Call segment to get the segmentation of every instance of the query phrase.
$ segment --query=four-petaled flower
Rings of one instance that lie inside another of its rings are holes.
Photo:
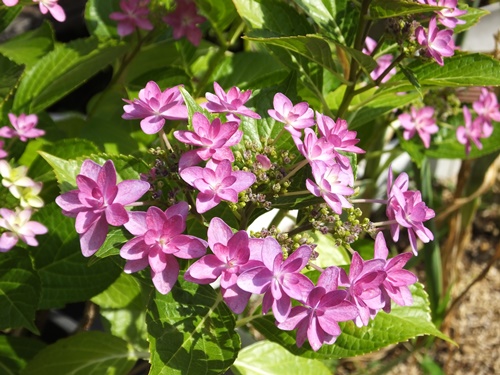
[[[154,134],[162,130],[166,120],[176,120],[187,119],[188,113],[182,96],[178,87],[169,88],[162,92],[157,84],[153,81],[149,81],[144,89],[139,90],[139,99],[130,100],[122,99],[129,104],[123,107],[125,112],[122,116],[123,119],[142,119],[140,123],[142,130],[147,134]]]
[[[163,17],[163,21],[172,27],[174,39],[179,39],[185,36],[193,45],[198,46],[202,37],[202,33],[198,26],[200,24],[206,21],[205,17],[198,15],[196,5],[193,0],[177,0],[177,5],[175,10],[167,16]]]
[[[300,102],[294,106],[288,97],[281,93],[276,93],[273,100],[274,109],[268,110],[268,114],[275,120],[285,124],[284,128],[292,134],[292,136],[299,137],[301,136],[301,129],[307,128],[313,126],[315,122],[314,119],[314,112],[309,106],[307,102]]]
[[[429,27],[427,32],[421,25],[415,31],[416,38],[419,44],[423,46],[425,51],[428,56],[433,58],[439,65],[443,66],[444,64],[443,57],[448,57],[453,56],[455,47],[452,37],[453,37],[453,31],[449,29],[441,30],[436,26],[436,19],[434,16],[429,23]]]
[[[238,87],[233,87],[226,93],[218,83],[214,81],[214,87],[215,95],[211,93],[207,92],[205,96],[208,102],[203,104],[204,108],[214,113],[227,113],[227,119],[231,121],[236,121],[239,123],[240,119],[237,115],[247,116],[256,119],[261,119],[260,115],[246,107],[245,104],[249,99],[251,95],[251,90],[241,92]]]
[[[239,125],[235,122],[222,123],[218,117],[211,122],[201,113],[197,112],[193,116],[192,121],[194,132],[180,130],[174,132],[174,137],[186,144],[200,147],[183,153],[179,161],[179,166],[180,170],[197,164],[202,160],[206,161],[211,158],[217,161],[228,160],[234,162],[234,156],[230,147],[240,142],[243,135],[242,131],[238,129]]]
[[[338,322],[346,321],[355,319],[358,315],[358,310],[351,302],[346,301],[347,292],[343,290],[337,290],[339,270],[337,267],[329,267],[320,275],[317,285],[308,295],[302,306],[297,306],[293,307],[286,320],[278,324],[279,329],[290,330],[297,329],[297,346],[301,347],[307,338],[313,350],[317,352],[323,344],[333,344],[341,333]]]
[[[198,213],[204,213],[216,206],[223,200],[235,203],[238,203],[238,194],[251,186],[256,181],[256,177],[252,172],[237,171],[233,171],[230,160],[223,160],[216,164],[211,160],[207,163],[205,168],[194,166],[183,169],[180,173],[182,179],[190,185],[199,190],[196,200],[196,209]]]
[[[399,121],[404,129],[403,136],[405,140],[409,140],[417,133],[424,144],[425,148],[429,148],[430,146],[431,135],[437,133],[439,129],[433,117],[434,115],[434,107],[424,107],[420,109],[416,109],[415,107],[411,107],[411,114],[405,113],[398,116]]]
[[[48,229],[43,225],[35,221],[30,221],[32,214],[32,210],[30,209],[18,210],[14,211],[4,208],[0,208],[0,227],[8,230],[0,235],[0,252],[6,252],[13,248],[17,243],[19,239],[21,240],[30,246],[38,246],[38,242],[34,236],[47,233]]]
[[[21,114],[17,116],[9,112],[8,116],[11,123],[13,129],[9,127],[5,126],[0,129],[0,137],[11,138],[18,137],[22,142],[26,142],[29,138],[35,138],[45,135],[45,130],[37,129],[36,126],[38,122],[38,117],[33,114],[29,115]]]
[[[238,277],[237,284],[240,288],[251,293],[264,294],[262,305],[262,310],[265,314],[271,307],[275,318],[279,322],[284,322],[291,310],[291,297],[300,301],[305,301],[310,292],[314,286],[310,279],[299,272],[307,265],[312,253],[312,249],[308,246],[304,245],[295,250],[288,258],[283,259],[283,253],[281,247],[277,240],[271,237],[266,237],[262,243],[262,264],[244,272]]]
[[[237,284],[238,275],[244,271],[260,265],[259,256],[255,250],[251,252],[252,242],[260,241],[256,239],[250,239],[247,233],[243,230],[233,233],[231,229],[222,219],[216,217],[211,220],[208,230],[208,244],[213,253],[204,256],[190,266],[184,275],[184,278],[189,281],[200,284],[206,284],[214,282],[220,277],[220,283],[222,295],[225,302],[232,311],[237,314],[242,313],[247,304],[251,294],[241,289]]]
[[[122,12],[113,12],[109,15],[110,19],[118,22],[117,31],[119,36],[126,36],[133,33],[136,28],[139,28],[145,30],[153,30],[153,25],[148,18],[149,12],[148,5],[150,0],[121,0],[119,4]]]
[[[111,160],[106,161],[102,167],[91,160],[85,160],[82,165],[80,173],[76,178],[77,189],[64,193],[56,198],[56,202],[62,209],[65,216],[76,217],[75,229],[80,236],[80,242],[83,255],[87,257],[93,255],[105,241],[108,231],[108,224],[119,227],[129,221],[129,213],[124,207],[135,202],[149,190],[150,186],[148,182],[136,180],[126,180],[117,184],[117,177],[115,167]]]
[[[152,280],[157,290],[163,294],[169,293],[177,280],[179,273],[179,265],[176,258],[187,259],[198,258],[206,253],[207,243],[194,236],[182,234],[186,227],[186,223],[189,207],[186,202],[181,202],[169,208],[164,212],[158,208],[153,206],[148,208],[147,212],[136,211],[130,213],[130,220],[124,226],[134,237],[121,248],[120,255],[127,260],[124,270],[128,273],[138,272],[150,265]]]

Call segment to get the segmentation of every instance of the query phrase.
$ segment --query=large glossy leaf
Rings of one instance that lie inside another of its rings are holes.
[[[52,50],[54,46],[54,34],[52,28],[48,22],[44,22],[40,27],[34,30],[23,33],[1,44],[0,45],[0,52],[14,61],[19,64],[24,64],[27,68],[31,68],[36,63],[44,56]]]
[[[163,295],[157,292],[150,302],[146,318],[149,336],[151,356],[151,375],[184,374],[182,375],[217,374],[223,373],[234,361],[240,348],[240,340],[238,334],[234,331],[235,325],[234,316],[224,303],[219,293],[207,285],[197,285],[180,280],[169,294]]]
[[[38,330],[34,323],[35,315],[40,297],[40,280],[33,268],[30,257],[27,251],[17,247],[15,247],[8,252],[0,254],[0,330],[11,328],[25,327],[38,334]]]
[[[59,45],[52,51],[39,60],[23,77],[16,94],[13,106],[14,110],[22,112],[36,113],[46,108],[82,84],[95,74],[103,69],[126,52],[128,48],[125,44],[113,40],[102,42],[94,37],[79,39],[63,45]]]
[[[432,61],[424,62],[420,61],[410,64],[408,68],[418,80],[422,87],[443,86],[453,87],[472,86],[500,86],[500,61],[486,55],[477,53],[472,54],[456,53],[454,57],[445,58],[443,67]],[[383,90],[398,91],[413,90],[413,85],[404,78],[404,74],[400,72],[395,75],[387,84],[387,89]]]
[[[446,340],[450,340],[447,336],[441,333],[433,324],[431,318],[428,297],[421,284],[417,283],[411,289],[414,301],[413,306],[403,307],[394,305],[390,315],[380,311],[375,319],[371,320],[367,327],[357,328],[352,321],[339,324],[342,330],[341,334],[333,345],[325,345],[316,352],[312,351],[308,343],[304,344],[302,348],[298,348],[295,343],[295,332],[281,331],[276,327],[272,316],[266,316],[252,320],[251,324],[268,339],[284,346],[292,353],[310,358],[347,358],[369,353],[395,343],[402,342],[421,335],[432,335]]]
[[[330,375],[331,371],[321,362],[318,360],[300,357],[292,354],[280,345],[269,341],[262,340],[241,350],[231,370],[237,375],[253,375],[257,374],[274,375],[281,375],[286,373],[288,375]]]
[[[36,339],[29,338],[0,335],[0,373],[7,375],[15,375],[20,373],[20,372],[33,357],[42,349],[46,346],[43,342]]]
[[[359,12],[358,7],[354,6],[351,1],[347,0],[294,0],[296,4],[300,6],[320,27],[321,31],[326,33],[330,37],[346,46],[351,46],[354,40],[356,33],[357,26],[359,22]]]
[[[21,375],[87,375],[91,374],[114,375],[127,375],[134,365],[136,361],[136,359],[125,341],[112,335],[97,331],[90,331],[86,332],[81,332],[71,337],[60,340],[54,344],[48,346],[39,352],[28,364]]]
[[[89,266],[89,259],[84,257],[81,252],[78,236],[74,227],[74,219],[63,216],[59,207],[53,202],[44,207],[35,217],[37,221],[42,222],[49,230],[48,234],[39,237],[39,251],[32,252],[35,268],[38,272],[42,286],[40,309],[61,307],[70,302],[84,301],[96,295],[106,289],[120,274],[121,268],[109,258],[101,260]]]
[[[117,27],[117,22],[110,19],[109,16],[113,11],[121,11],[119,7],[119,0],[111,0],[105,1],[93,0],[89,0],[86,5],[85,12],[85,22],[90,33],[101,39],[117,38],[118,36],[116,29]]]
[[[208,19],[216,31],[217,30],[220,34],[228,27],[237,16],[236,10],[231,0],[220,0],[216,1],[204,0],[195,0],[199,11],[202,14]]]
[[[383,0],[372,0],[370,4],[369,14],[371,19],[382,19],[395,17],[407,15],[412,14],[432,12],[435,10],[439,10],[444,9],[441,7],[427,5],[423,5],[415,2],[411,2],[406,0],[393,0],[389,1]]]

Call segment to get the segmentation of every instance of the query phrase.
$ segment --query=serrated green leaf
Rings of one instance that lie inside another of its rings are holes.
[[[281,375],[285,373],[288,375],[330,375],[331,371],[320,361],[293,355],[284,348],[277,344],[269,341],[264,340],[253,344],[241,350],[231,370],[237,375],[253,375],[257,374],[268,375]]]
[[[27,250],[15,247],[8,252],[0,254],[0,330],[11,328],[25,327],[31,331],[38,334],[38,329],[34,323],[35,315],[40,297],[40,280],[33,267]]]
[[[0,75],[0,104],[8,98],[14,89],[18,82],[24,70],[24,66],[17,64],[6,57],[0,54],[0,72],[2,72]]]
[[[26,68],[30,68],[54,48],[54,33],[49,23],[45,21],[40,27],[34,30],[23,33],[1,44],[0,45],[0,53],[1,53],[19,64],[24,64]]]
[[[78,236],[74,227],[74,219],[63,216],[59,207],[53,201],[36,214],[35,219],[48,227],[49,233],[39,238],[39,246],[32,254],[35,266],[41,281],[42,288],[41,299],[39,309],[45,309],[59,307],[71,302],[84,301],[96,295],[106,289],[118,276],[122,270],[111,258],[103,259],[89,267],[89,259],[84,257],[81,252]]]
[[[358,7],[354,6],[349,0],[294,0],[296,4],[300,6],[319,26],[322,32],[324,32],[330,37],[339,42],[345,46],[351,46],[354,40],[359,19],[359,12]]]
[[[240,340],[238,334],[234,331],[235,325],[234,316],[223,302],[220,294],[207,285],[198,285],[179,279],[179,283],[175,285],[172,291],[166,295],[156,294],[149,303],[146,319],[148,328],[151,356],[151,375],[181,374],[185,375],[214,374],[223,373],[234,361],[240,348]]]
[[[307,22],[306,18],[301,15],[293,8],[286,3],[275,0],[266,0],[261,2],[253,0],[232,0],[241,18],[254,29],[266,29],[276,34],[273,36],[307,35],[314,32],[312,26]]]
[[[63,45],[57,45],[55,49],[42,58],[23,76],[14,100],[13,109],[18,112],[37,113],[46,108],[82,84],[95,74],[123,55],[129,49],[125,44],[113,40],[102,42],[94,37],[79,39]]]
[[[60,187],[61,193],[64,193],[75,188],[76,186],[76,176],[80,171],[82,162],[75,160],[68,160],[57,157],[42,151],[39,151],[39,153],[44,160],[51,166],[54,171],[57,180]]]
[[[357,328],[352,321],[339,323],[342,333],[333,345],[323,345],[321,349],[316,352],[310,349],[309,343],[305,343],[302,348],[298,348],[295,343],[295,332],[282,331],[277,328],[274,322],[274,317],[266,316],[252,320],[251,324],[268,339],[281,345],[288,349],[291,353],[309,358],[343,358],[352,357],[369,353],[395,343],[402,342],[421,335],[433,335],[447,341],[453,342],[435,327],[431,319],[428,296],[421,284],[418,283],[410,287],[414,300],[412,306],[402,306],[394,305],[390,314],[379,312],[375,318],[365,327]]]
[[[12,7],[0,6],[0,32],[4,31],[10,24],[19,14],[22,10],[22,7],[18,6]]]
[[[95,254],[96,258],[104,258],[115,255],[118,255],[123,244],[129,240],[126,235],[127,231],[122,228],[110,230],[107,236],[105,241],[98,251]]]
[[[389,1],[383,0],[372,0],[370,4],[369,13],[369,17],[372,19],[382,19],[402,16],[421,13],[429,13],[443,9],[443,7],[426,5],[421,4],[406,0],[393,0]]]
[[[458,8],[462,10],[466,10],[468,12],[462,16],[456,17],[460,20],[465,21],[465,24],[457,24],[453,30],[455,35],[469,29],[473,26],[483,17],[491,13],[487,10],[470,7],[465,4],[460,4]]]
[[[144,297],[142,284],[132,275],[124,273],[121,273],[117,279],[105,290],[101,293],[92,298],[92,301],[103,308],[114,309],[118,309],[126,307],[133,307],[137,309],[145,308],[149,299],[147,293]]]
[[[0,372],[5,375],[17,375],[35,355],[46,346],[43,342],[33,338],[15,337],[3,335],[0,335]]]
[[[113,11],[120,11],[119,0],[97,1],[99,0],[90,0],[86,2],[85,13],[85,22],[90,33],[101,39],[118,38],[117,29],[117,22],[110,19],[109,16]]]
[[[444,60],[444,67],[433,61],[424,62],[420,61],[411,64],[407,67],[419,81],[422,87],[445,86],[451,87],[474,86],[500,86],[500,61],[493,58],[493,57],[478,53],[470,54],[460,53],[456,53],[456,55]],[[413,89],[412,85],[404,79],[404,74],[400,71],[388,81],[383,91],[403,91]]]
[[[89,331],[87,332],[81,332],[68,338],[62,339],[40,351],[28,364],[22,373],[24,375],[87,375],[92,374],[115,375],[127,375],[137,360],[125,341],[112,335],[97,331]]]

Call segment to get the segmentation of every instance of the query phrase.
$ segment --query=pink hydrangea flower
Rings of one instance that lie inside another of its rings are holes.
[[[243,135],[242,131],[238,129],[239,125],[235,122],[222,123],[220,119],[216,118],[211,122],[201,113],[196,112],[193,116],[192,121],[194,132],[180,130],[174,132],[174,137],[180,141],[189,145],[198,146],[199,148],[183,153],[179,161],[179,166],[180,170],[197,164],[202,160],[206,161],[212,158],[217,161],[228,160],[233,163],[234,157],[230,147],[240,142]]]
[[[121,248],[120,254],[127,262],[123,270],[127,273],[137,272],[150,265],[152,280],[157,290],[163,294],[169,293],[177,280],[179,273],[179,266],[177,258],[186,259],[198,258],[206,253],[207,243],[197,237],[182,234],[186,228],[186,219],[190,208],[186,202],[181,202],[169,208],[164,212],[158,208],[153,206],[148,208],[147,212],[130,212],[130,221],[124,225],[127,230],[135,236]]]
[[[20,1],[18,0],[2,0],[4,4],[5,5],[10,7],[11,6],[15,6]]]
[[[473,103],[473,108],[478,115],[480,119],[479,121],[482,121],[482,137],[486,138],[492,135],[493,129],[492,121],[500,122],[500,116],[499,105],[495,93],[490,91],[486,88],[483,87],[480,96],[478,100]]]
[[[379,310],[383,308],[385,304],[380,287],[387,276],[383,269],[384,265],[383,261],[379,259],[364,261],[358,253],[354,252],[348,276],[343,269],[340,269],[339,278],[339,285],[346,288],[348,295],[346,299],[351,302],[357,307],[359,315],[355,319],[355,324],[359,327],[366,326],[371,318],[375,316]]]
[[[113,12],[109,15],[110,19],[118,22],[117,31],[120,36],[126,36],[133,33],[136,28],[147,30],[153,30],[153,25],[148,18],[149,14],[148,3],[149,5],[149,0],[121,0],[119,4],[122,12]]]
[[[283,330],[290,330],[297,329],[296,344],[301,348],[307,338],[313,350],[316,351],[320,349],[323,344],[333,344],[341,333],[338,322],[346,321],[355,319],[358,314],[357,308],[350,302],[346,301],[347,292],[343,290],[337,290],[339,270],[337,267],[329,267],[320,275],[317,285],[308,295],[303,306],[294,306],[286,319],[277,326]]]
[[[208,244],[213,253],[204,256],[190,266],[183,277],[189,281],[200,284],[206,284],[214,282],[220,277],[221,292],[225,302],[232,311],[237,314],[242,313],[246,306],[251,295],[252,294],[243,290],[237,285],[237,279],[240,274],[246,270],[260,265],[259,254],[251,251],[251,242],[256,239],[250,239],[247,233],[243,230],[233,233],[231,229],[222,219],[216,217],[211,220],[208,230]]]
[[[325,201],[335,213],[340,214],[342,213],[342,208],[349,208],[353,206],[345,197],[354,193],[354,190],[348,185],[352,182],[352,177],[345,170],[341,169],[340,165],[336,164],[329,166],[323,162],[319,161],[312,164],[312,172],[316,183],[309,179],[306,180],[306,188],[314,195],[318,197],[322,197]]]
[[[301,137],[301,129],[307,128],[313,126],[315,122],[314,117],[314,112],[309,106],[307,102],[300,102],[294,106],[288,97],[281,93],[276,93],[273,100],[274,109],[268,110],[268,114],[275,120],[285,124],[285,129],[290,132],[294,137]]]
[[[259,266],[251,269],[244,272],[238,277],[237,284],[240,288],[251,293],[260,294],[264,294],[262,305],[262,310],[265,314],[271,307],[275,318],[279,322],[285,321],[291,310],[291,297],[300,301],[305,301],[314,285],[306,276],[300,273],[303,268],[307,265],[312,253],[312,249],[306,245],[300,247],[284,260],[281,245],[273,237],[266,237],[262,243],[262,259],[263,263]]]
[[[465,24],[465,20],[460,20],[456,18],[463,15],[467,13],[467,11],[458,9],[457,6],[458,0],[417,0],[419,3],[434,6],[446,7],[445,8],[436,12],[438,16],[438,20],[442,25],[451,29],[455,28],[457,24]]]
[[[162,20],[172,27],[174,39],[179,39],[185,36],[193,45],[198,46],[202,37],[202,33],[198,26],[200,24],[206,21],[205,17],[200,16],[197,12],[196,4],[191,0],[177,0],[177,5],[174,11],[170,14],[164,17]]]
[[[238,194],[247,189],[257,180],[255,176],[252,172],[236,171],[232,171],[232,166],[230,161],[226,160],[221,161],[217,164],[211,160],[207,164],[205,168],[194,166],[183,169],[180,173],[182,179],[190,185],[199,190],[196,200],[196,209],[198,213],[204,213],[216,206],[223,200],[235,203],[238,203]]]
[[[430,147],[431,135],[437,133],[439,129],[433,117],[434,115],[434,108],[430,107],[424,107],[420,109],[416,109],[415,107],[411,107],[411,114],[405,113],[398,116],[401,126],[405,129],[403,133],[403,138],[407,140],[411,139],[417,132],[426,149]]]
[[[465,145],[465,149],[466,155],[470,154],[472,142],[478,149],[482,149],[482,145],[480,140],[483,136],[483,122],[479,116],[473,121],[470,111],[467,106],[463,106],[464,122],[465,122],[464,126],[459,126],[456,131],[456,136],[459,143]]]
[[[11,138],[18,137],[22,142],[26,142],[28,139],[35,138],[45,135],[45,130],[37,129],[36,126],[38,122],[38,117],[33,114],[29,115],[21,114],[17,116],[9,112],[8,116],[10,121],[13,128],[6,126],[0,128],[0,137]]]
[[[13,248],[18,243],[19,239],[30,246],[38,246],[38,242],[34,236],[47,233],[48,229],[40,223],[35,221],[30,221],[32,214],[32,210],[30,209],[18,210],[14,211],[4,208],[0,208],[0,228],[4,228],[6,230],[0,237],[0,252],[6,252]]]
[[[393,56],[390,54],[384,54],[376,59],[377,64],[377,68],[376,68],[370,73],[370,77],[374,80],[377,80],[382,74],[391,64],[393,60]],[[361,51],[367,55],[371,55],[377,46],[377,42],[373,39],[371,37],[367,37],[365,41],[365,48]],[[387,82],[396,72],[396,68],[392,68],[389,72],[382,80],[381,83]]]
[[[62,209],[65,216],[76,217],[75,229],[80,236],[81,249],[84,256],[88,257],[92,255],[101,247],[105,240],[108,232],[108,224],[119,227],[129,221],[129,212],[125,210],[125,206],[133,204],[149,190],[150,186],[148,182],[136,180],[126,180],[117,184],[117,178],[115,166],[111,160],[106,161],[102,167],[91,160],[85,160],[82,165],[80,173],[76,178],[78,189],[72,190],[57,197],[56,202]]]
[[[436,25],[436,19],[434,16],[430,21],[428,31],[426,31],[421,25],[416,29],[415,34],[418,43],[423,46],[425,51],[428,56],[433,58],[439,65],[443,66],[444,64],[443,57],[449,57],[454,55],[455,46],[452,38],[453,36],[453,31],[449,29],[443,30],[439,30]]]
[[[417,255],[417,235],[425,244],[434,239],[433,233],[422,224],[434,217],[435,213],[432,209],[428,208],[422,200],[420,191],[415,191],[407,190],[408,186],[408,182],[407,175],[399,176],[392,184],[392,170],[390,170],[388,181],[388,201],[386,209],[387,218],[392,221],[396,221],[391,226],[391,234],[394,241],[398,241],[400,226],[407,229],[411,246],[414,254]]]
[[[383,310],[388,313],[391,311],[391,300],[401,306],[411,306],[414,302],[408,286],[413,284],[418,281],[417,277],[411,272],[403,268],[412,256],[412,253],[406,253],[400,254],[390,259],[387,259],[388,254],[388,250],[383,233],[379,232],[376,236],[374,250],[374,259],[379,259],[385,261],[383,269],[387,275],[380,287],[382,292],[382,298],[385,304]]]
[[[132,100],[122,99],[129,104],[123,107],[125,112],[122,116],[123,119],[141,119],[141,129],[147,134],[154,134],[162,130],[166,120],[179,120],[188,118],[188,113],[182,96],[178,87],[169,88],[162,92],[156,82],[150,80],[145,88],[139,91],[139,98]]]
[[[214,87],[215,95],[207,92],[205,96],[208,102],[203,104],[203,107],[214,113],[227,113],[227,119],[231,121],[235,121],[239,122],[241,120],[235,115],[241,115],[250,117],[256,119],[261,119],[260,115],[246,107],[245,104],[249,99],[251,95],[251,90],[241,92],[238,87],[233,87],[226,93],[218,83],[214,81]]]
[[[39,3],[39,8],[42,14],[46,14],[49,12],[54,18],[55,19],[60,22],[64,22],[66,20],[66,16],[64,10],[58,3],[59,0],[32,0],[36,3]]]
[[[329,143],[326,137],[320,137],[319,139],[314,130],[307,128],[304,131],[304,137],[303,141],[298,137],[293,137],[293,139],[299,152],[307,159],[310,164],[315,163],[313,162],[321,161],[329,165],[335,163],[335,153],[333,149],[333,145]]]

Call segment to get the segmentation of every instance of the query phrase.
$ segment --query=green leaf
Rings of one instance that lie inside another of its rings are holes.
[[[17,85],[20,78],[24,70],[24,66],[17,64],[6,57],[0,54],[0,103],[6,100]]]
[[[331,371],[320,361],[313,359],[309,359],[294,355],[278,344],[264,340],[253,344],[241,350],[231,370],[237,375],[253,375],[257,374],[274,375],[281,375],[285,373],[288,375],[330,375]]]
[[[271,31],[277,36],[304,35],[309,34],[314,32],[312,26],[307,22],[306,18],[299,14],[294,8],[283,2],[275,0],[255,1],[257,0],[233,0],[240,17],[249,25],[254,29],[262,29]]]
[[[459,19],[465,21],[465,24],[457,24],[453,30],[455,35],[469,29],[473,26],[483,17],[491,13],[487,10],[470,7],[465,4],[460,4],[459,9],[463,10],[467,10],[467,13],[462,16],[456,17]]]
[[[233,21],[237,17],[237,13],[235,8],[231,0],[220,0],[216,1],[204,0],[195,0],[197,7],[199,12],[208,19],[214,28],[218,33],[222,33]]]
[[[125,341],[112,335],[97,331],[89,331],[87,332],[81,332],[68,338],[62,339],[40,351],[29,363],[22,373],[24,375],[86,375],[90,374],[123,375],[127,375],[134,365],[136,361],[134,354],[130,349]]]
[[[145,308],[149,299],[147,293],[145,298],[144,296],[142,284],[133,276],[122,272],[117,279],[104,291],[92,298],[92,301],[103,308],[114,309],[118,309],[126,307],[133,307],[138,309]]]
[[[352,4],[350,0],[294,0],[296,4],[300,6],[307,14],[313,20],[317,23],[322,32],[324,32],[330,37],[339,42],[345,46],[352,46],[356,33],[357,26],[359,22],[359,11],[357,7]]]
[[[54,48],[54,33],[49,23],[45,20],[40,27],[34,30],[23,33],[1,44],[0,45],[0,52],[17,63],[26,65],[27,68],[30,68]]]
[[[325,235],[318,231],[312,231],[308,234],[314,239],[314,244],[318,245],[314,250],[319,254],[315,264],[321,267],[326,268],[332,265],[340,266],[343,265],[350,264],[350,259],[349,254],[346,249],[340,246],[336,245],[336,241],[330,233]]]
[[[35,355],[46,346],[44,343],[36,339],[20,337],[16,337],[1,335],[0,338],[0,372],[5,375],[12,375],[19,374],[20,372]]]
[[[146,318],[149,336],[151,356],[151,375],[181,374],[185,375],[214,374],[223,373],[234,361],[240,348],[240,340],[238,334],[234,331],[235,325],[234,316],[223,302],[220,294],[207,285],[199,285],[187,282],[180,278],[178,283],[168,295],[162,295],[157,292],[150,302]]]
[[[128,232],[121,227],[120,228],[111,230],[108,234],[105,241],[98,251],[95,254],[96,258],[103,258],[115,255],[118,255],[123,244],[129,240],[126,235]]]
[[[109,39],[118,37],[117,30],[117,22],[110,19],[109,16],[113,11],[119,11],[119,0],[97,1],[99,0],[88,0],[85,9],[85,22],[90,33],[100,39]]]
[[[390,345],[424,335],[433,335],[447,341],[453,342],[435,327],[431,319],[428,296],[421,284],[418,283],[410,287],[414,300],[412,306],[400,306],[393,304],[391,313],[387,314],[382,311],[365,327],[357,328],[352,321],[339,323],[342,333],[333,345],[325,345],[315,353],[306,342],[302,348],[297,347],[295,341],[295,332],[282,331],[277,328],[272,316],[266,316],[252,320],[251,324],[268,339],[282,345],[294,354],[310,358],[343,358],[352,357],[369,353]]]
[[[486,55],[477,53],[472,54],[456,53],[456,56],[444,59],[444,67],[433,61],[424,62],[420,61],[411,64],[407,67],[419,81],[422,87],[445,86],[451,87],[474,86],[500,86],[500,61]],[[404,79],[404,73],[399,72],[388,81],[383,91],[401,91],[410,90],[414,87]]]
[[[15,111],[34,113],[40,112],[70,92],[125,53],[129,49],[125,44],[113,40],[101,42],[94,37],[79,39],[63,45],[57,45],[55,49],[42,58],[23,76],[14,100],[13,107]]]
[[[33,269],[30,257],[27,251],[17,247],[15,247],[8,252],[0,254],[0,330],[11,328],[25,327],[31,331],[38,334],[38,329],[34,323],[35,313],[38,308],[38,303],[40,299],[40,279]],[[35,251],[39,251],[38,247]]]
[[[440,10],[444,7],[425,5],[406,0],[393,0],[389,1],[385,0],[372,0],[370,4],[369,15],[371,19],[383,19],[415,14],[432,12],[436,10]]]
[[[304,36],[278,37],[257,37],[263,33],[258,32],[251,32],[244,38],[252,41],[281,47],[301,55],[320,65],[329,71],[338,75],[336,65],[332,58],[332,52],[328,43],[324,38],[319,35],[311,34]],[[343,77],[339,76],[338,77],[343,80]]]
[[[36,214],[35,219],[48,227],[49,231],[46,235],[40,236],[38,249],[32,252],[35,268],[38,272],[42,286],[41,300],[39,308],[45,309],[63,306],[68,303],[87,300],[106,289],[118,276],[122,270],[111,258],[104,259],[90,266],[89,260],[82,255],[79,242],[78,236],[74,228],[74,219],[63,216],[59,207],[53,201]]]
[[[19,14],[22,10],[22,7],[18,6],[11,7],[1,6],[0,7],[0,32],[4,31],[10,24]]]

